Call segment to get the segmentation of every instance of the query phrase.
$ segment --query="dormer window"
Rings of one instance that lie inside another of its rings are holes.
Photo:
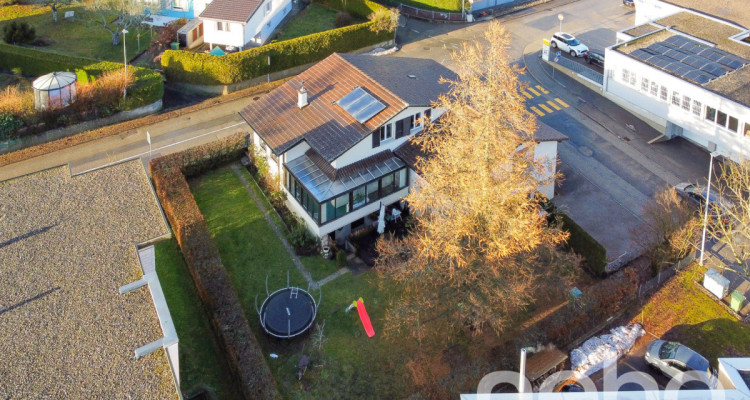
[[[415,130],[422,127],[423,124],[422,119],[422,114],[423,113],[419,112],[413,115],[412,116],[410,122],[410,130],[414,131]]]
[[[381,126],[379,131],[380,137],[380,141],[382,142],[391,139],[393,136],[393,131],[392,126],[391,124],[387,124],[382,126]]]

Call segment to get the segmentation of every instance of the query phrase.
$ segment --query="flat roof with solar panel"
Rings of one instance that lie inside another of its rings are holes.
[[[750,61],[717,48],[706,45],[680,35],[673,35],[660,42],[653,43],[646,47],[634,50],[629,54],[633,57],[651,65],[699,85],[703,85],[734,71],[750,63]]]
[[[359,122],[363,124],[386,108],[384,104],[368,93],[360,87],[355,87],[354,90],[336,102],[344,110]]]

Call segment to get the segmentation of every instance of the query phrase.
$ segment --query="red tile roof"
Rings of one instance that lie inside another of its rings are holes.
[[[240,114],[276,154],[281,154],[304,139],[326,161],[331,162],[357,143],[370,136],[372,132],[408,106],[406,102],[357,68],[338,54],[334,53],[257,101],[244,108]],[[355,119],[335,103],[353,90],[357,85],[386,105],[385,109],[363,124],[358,123]],[[303,84],[308,93],[308,105],[300,110],[297,106],[297,91]]]
[[[200,15],[201,18],[242,23],[246,23],[259,7],[261,4],[262,0],[214,0],[208,4],[204,10]]]

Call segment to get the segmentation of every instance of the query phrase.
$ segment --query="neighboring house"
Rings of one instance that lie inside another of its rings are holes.
[[[335,53],[244,109],[240,114],[252,128],[254,147],[268,159],[270,173],[278,179],[279,187],[287,193],[287,205],[318,236],[333,235],[335,239],[348,236],[352,228],[374,222],[382,204],[389,207],[397,204],[407,195],[416,178],[414,163],[421,152],[409,139],[423,130],[424,119],[434,120],[446,111],[431,107],[439,96],[449,91],[449,84],[440,82],[440,78],[455,79],[454,73],[433,60],[396,57],[380,57]],[[549,161],[551,175],[555,168],[557,143],[568,138],[544,125],[538,132],[537,156]],[[553,185],[539,187],[549,198],[553,195]]]
[[[750,22],[747,11],[726,15],[728,7],[738,7],[740,2],[699,2],[687,0],[677,0],[670,2],[654,0],[636,0],[636,20],[639,25],[618,32],[618,44],[607,48],[604,77],[604,94],[664,133],[659,139],[682,137],[710,151],[716,151],[735,160],[750,157],[750,30],[725,19],[680,7],[680,5],[700,6],[701,12],[712,12],[725,18],[736,18],[743,23]]]
[[[388,206],[399,202],[409,191],[409,167],[392,152],[423,128],[423,118],[436,119],[443,111],[431,107],[441,94],[449,92],[449,84],[439,84],[440,77],[455,79],[454,73],[433,60],[393,57],[379,57],[335,53],[247,107],[240,113],[252,128],[254,146],[268,157],[271,173],[278,178],[280,187],[288,194],[287,206],[303,219],[312,232],[321,237],[332,233],[335,238],[347,237],[352,227],[370,222],[368,216],[379,211],[381,204]]]
[[[545,182],[538,187],[539,192],[549,199],[554,198],[554,189],[555,183],[551,178],[556,173],[557,161],[557,144],[570,138],[546,124],[538,121],[538,128],[535,133],[534,138],[537,143],[535,150],[535,157],[541,164],[545,166],[545,174],[538,177],[539,182]],[[420,146],[409,140],[394,150],[394,153],[409,166],[410,186],[414,186],[415,180],[420,174],[416,163],[419,158],[425,159],[429,158],[429,154],[425,153]]]
[[[230,46],[238,48],[245,48],[259,46],[265,43],[269,38],[271,34],[292,8],[292,0],[212,0],[198,16],[203,23],[203,41],[210,44],[211,49],[215,45]]]

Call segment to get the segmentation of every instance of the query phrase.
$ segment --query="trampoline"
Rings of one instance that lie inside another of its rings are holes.
[[[262,304],[259,313],[261,325],[268,334],[280,338],[290,338],[302,334],[312,326],[317,312],[317,303],[309,292],[297,287],[285,287],[274,292],[267,297]]]

